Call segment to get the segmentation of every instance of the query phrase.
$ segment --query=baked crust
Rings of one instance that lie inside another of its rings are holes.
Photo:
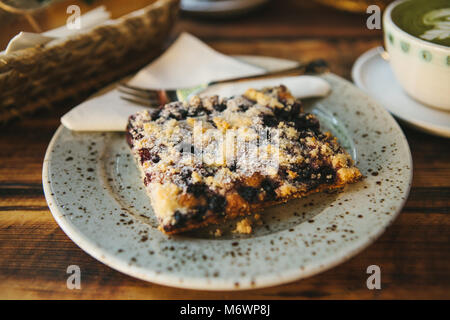
[[[313,115],[303,112],[300,101],[296,100],[284,85],[260,90],[249,89],[243,96],[220,99],[216,96],[201,98],[193,97],[190,102],[176,102],[168,104],[153,112],[143,111],[130,117],[127,129],[127,140],[131,147],[142,173],[145,186],[162,231],[168,234],[179,233],[240,216],[245,216],[263,208],[321,191],[339,189],[347,184],[358,181],[362,176],[350,156],[330,133],[320,131],[318,119]]]

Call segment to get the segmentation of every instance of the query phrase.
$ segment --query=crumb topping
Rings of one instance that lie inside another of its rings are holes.
[[[252,224],[250,219],[249,218],[245,218],[241,220],[236,224],[236,229],[232,232],[243,234],[251,234],[252,232]]]

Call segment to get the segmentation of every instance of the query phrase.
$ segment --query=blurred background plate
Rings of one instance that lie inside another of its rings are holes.
[[[361,13],[365,13],[368,7],[372,5],[376,5],[382,9],[384,9],[389,3],[394,0],[315,0],[316,2],[345,11]]]
[[[243,14],[268,2],[270,0],[202,0],[182,0],[180,6],[181,10],[190,13],[199,15],[214,16],[226,16]]]

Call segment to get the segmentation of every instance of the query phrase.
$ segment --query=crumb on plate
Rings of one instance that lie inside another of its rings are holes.
[[[251,234],[252,232],[252,223],[250,219],[246,218],[244,218],[236,224],[236,228],[234,231],[235,233],[246,234]]]

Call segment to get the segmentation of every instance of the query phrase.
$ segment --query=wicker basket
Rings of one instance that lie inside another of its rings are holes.
[[[124,76],[146,64],[159,54],[173,24],[178,10],[178,0],[159,0],[139,11],[124,16],[109,23],[96,27],[89,32],[73,36],[60,41],[54,41],[45,45],[18,51],[4,56],[0,56],[0,123],[5,123],[16,117],[30,114],[34,111],[44,107],[50,107],[61,101],[74,101],[79,102],[98,89],[107,84]]]

